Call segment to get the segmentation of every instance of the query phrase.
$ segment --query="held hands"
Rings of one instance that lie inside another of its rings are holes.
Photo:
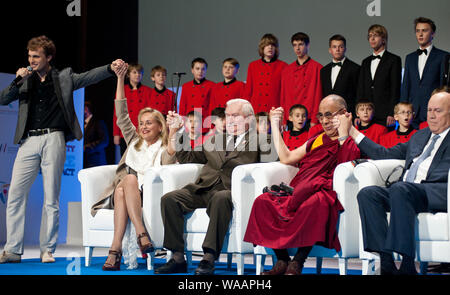
[[[172,133],[176,133],[184,124],[182,117],[177,113],[172,111],[168,111],[167,117],[166,120],[167,120],[167,124],[169,127],[169,132]]]
[[[352,114],[347,112],[347,113],[341,115],[337,115],[332,119],[332,123],[335,129],[336,128],[337,128],[339,136],[341,137],[346,136],[348,136],[352,127]]]
[[[117,59],[111,63],[111,70],[115,72],[117,75],[117,70],[126,63],[121,59]]]
[[[272,126],[280,127],[282,121],[284,117],[284,109],[281,107],[277,107],[279,108],[272,107],[271,111],[270,109],[269,118],[271,123],[274,124],[276,124]]]

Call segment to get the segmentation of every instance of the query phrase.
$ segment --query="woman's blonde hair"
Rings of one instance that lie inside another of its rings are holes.
[[[142,109],[141,109],[138,115],[138,122],[140,122],[142,116],[146,113],[150,113],[153,117],[158,123],[161,127],[161,131],[160,136],[162,143],[163,146],[167,146],[168,142],[168,133],[165,119],[161,112],[155,109],[149,108],[151,107],[147,107]],[[135,146],[135,150],[139,151],[144,141],[144,140],[139,133],[139,139]]]

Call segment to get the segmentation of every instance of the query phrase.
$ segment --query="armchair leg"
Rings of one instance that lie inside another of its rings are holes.
[[[192,267],[192,252],[188,251],[186,253],[186,257],[187,265],[188,269]]]
[[[373,259],[362,259],[362,275],[374,275],[375,273],[375,260]]]
[[[152,270],[154,269],[155,253],[153,252],[148,254],[147,263],[147,270],[151,271]]]
[[[264,270],[265,255],[261,254],[255,254],[256,260],[255,265],[256,263],[256,275],[260,275]]]
[[[340,258],[338,259],[339,269],[339,274],[342,275],[347,275],[348,263],[348,259],[344,258]]]
[[[236,255],[237,265],[237,275],[243,275],[244,273],[244,261],[245,255],[240,253]]]
[[[86,246],[85,249],[85,266],[88,267],[90,266],[93,252],[93,247]]]
[[[322,269],[322,265],[323,259],[322,257],[316,257],[316,272],[317,274],[321,274]]]

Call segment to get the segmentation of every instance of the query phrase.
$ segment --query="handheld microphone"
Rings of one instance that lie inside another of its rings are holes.
[[[20,76],[18,76],[13,80],[13,84],[17,85],[23,78],[23,77],[19,75]],[[27,69],[30,72],[34,71],[33,70],[31,66],[27,66],[26,70]]]
[[[175,75],[179,75],[177,76],[186,75],[186,73],[184,72],[176,72],[172,74]]]

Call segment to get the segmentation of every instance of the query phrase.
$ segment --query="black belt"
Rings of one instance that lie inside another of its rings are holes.
[[[58,131],[62,131],[61,129],[55,128],[47,128],[43,129],[29,130],[27,134],[29,137],[32,136],[38,136],[42,135],[47,134]]]

